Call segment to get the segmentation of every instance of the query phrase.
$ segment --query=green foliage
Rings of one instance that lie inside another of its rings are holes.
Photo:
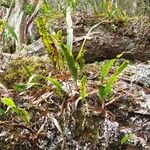
[[[30,78],[29,76],[29,79],[27,83],[23,83],[15,84],[14,89],[17,91],[21,92],[29,89],[36,86],[41,86],[41,84],[36,81],[37,75],[33,74],[33,76],[32,74]]]
[[[73,56],[72,51],[69,51],[71,50],[64,45],[61,45],[61,46],[63,53],[64,56],[66,61],[67,61],[67,66],[68,64],[69,69],[74,81],[77,82],[78,73],[77,69],[76,62]]]
[[[3,21],[3,27],[7,30],[10,35],[11,33],[11,35],[14,39],[18,41],[17,35],[16,34],[13,28],[14,27],[12,27],[5,21]]]
[[[73,9],[75,9],[79,3],[79,0],[67,0],[67,6],[68,6]]]
[[[88,4],[91,6],[94,13],[95,14],[96,14],[100,11],[101,3],[97,1],[93,0],[87,0]]]
[[[87,77],[88,76],[84,75],[81,80],[80,83],[80,96],[82,99],[82,101],[85,101],[85,97],[87,96],[87,87],[86,89],[87,83]]]
[[[51,77],[49,77],[39,76],[39,77],[48,81],[53,85],[55,86],[57,95],[60,95],[58,96],[63,97],[62,90],[63,92],[63,89],[60,83],[55,79]]]
[[[23,8],[25,15],[32,15],[32,13],[33,13],[36,6],[34,5],[29,4],[31,3],[26,2]]]
[[[27,89],[27,85],[23,83],[18,83],[14,85],[14,87],[15,91],[22,92],[26,90]]]
[[[102,6],[104,13],[108,18],[117,20],[121,21],[120,20],[124,22],[127,22],[128,20],[128,18],[124,10],[118,6],[116,6],[113,2],[109,1],[105,1],[103,0],[102,2]]]
[[[29,123],[30,121],[30,117],[28,113],[25,109],[18,107],[17,107],[12,98],[6,97],[5,97],[1,99],[3,103],[7,106],[8,106],[8,109],[11,108],[11,110],[17,114],[21,119],[22,117],[22,119],[25,123]]]
[[[4,110],[0,108],[0,116],[4,115],[5,113],[5,111]]]
[[[48,15],[50,12],[51,10],[51,12],[55,10],[54,9],[50,4],[51,3],[49,3],[44,0],[44,2],[42,6],[41,7],[40,11],[46,15]]]
[[[90,28],[90,29],[86,35],[80,49],[78,54],[76,60],[81,72],[82,72],[85,64],[84,55],[84,46],[86,41],[90,34],[92,30],[100,24],[99,22],[98,24],[97,24]]]
[[[52,43],[52,40],[50,34],[49,34],[47,29],[46,26],[46,20],[47,22],[46,18],[42,17],[38,17],[36,20],[36,24],[38,28],[39,33],[42,38],[43,42],[47,49],[48,55],[51,56],[52,52],[52,45],[51,47]]]
[[[62,31],[63,30],[58,30],[56,34],[53,34],[53,36],[57,41],[60,46],[63,42],[64,38]]]
[[[12,2],[12,0],[1,0],[0,3],[0,8],[2,6],[6,8],[9,8]]]
[[[58,96],[62,97],[63,95],[62,93],[63,89],[60,83],[55,79],[51,77],[48,77],[40,75],[33,74],[29,79],[27,83],[20,83],[15,85],[14,88],[15,90],[21,92],[21,91],[25,91],[32,88],[36,86],[41,87],[45,86],[47,82],[45,84],[41,84],[40,81],[41,79],[45,79],[43,80],[48,81],[55,87],[56,91],[55,91]]]
[[[115,61],[115,59],[111,59],[113,60],[108,61],[103,68],[101,74],[101,81],[103,84],[104,80],[108,74],[111,68]]]
[[[76,61],[79,67],[81,72],[82,72],[85,65],[84,54],[84,52],[82,48],[81,48],[76,59]]]
[[[29,122],[30,124],[30,117],[28,113],[25,109],[17,107],[18,108],[14,108],[12,109],[20,118],[21,116],[21,118],[24,122],[28,124]]]
[[[16,106],[13,100],[11,99],[13,98],[5,97],[3,99],[2,97],[2,102],[6,105],[11,108],[16,108]]]
[[[132,134],[126,134],[126,135],[122,137],[121,141],[121,145],[126,144],[128,144],[132,136]]]
[[[6,52],[13,53],[15,50],[15,40],[18,41],[18,38],[16,33],[15,32],[14,28],[11,26],[5,21],[0,19],[0,35],[2,32],[2,37],[3,47],[2,51],[8,53]]]
[[[108,80],[107,78],[107,81],[105,81],[108,74],[113,64],[115,63],[116,59],[114,59],[107,61],[107,62],[104,66],[101,72],[100,78],[101,80],[101,85],[99,87],[99,94],[100,100],[104,102],[105,101],[107,100],[105,99],[110,99],[112,95],[112,89],[114,84],[118,78],[120,74],[128,64],[128,61],[124,61],[116,70],[115,73],[110,76]]]
[[[47,77],[43,79],[50,81],[59,91],[60,91],[64,90],[63,89],[59,82],[55,79],[50,77]]]
[[[127,67],[128,63],[128,61],[124,61],[117,69],[115,73],[111,76],[106,84],[106,86],[105,91],[108,92],[110,91],[113,85],[118,78],[120,74],[124,69],[125,68]]]
[[[72,52],[73,40],[73,27],[71,15],[72,9],[76,8],[75,7],[75,5],[77,1],[75,0],[76,1],[71,0],[67,0],[66,16],[67,32],[67,46],[63,45],[65,44],[60,44],[61,46],[62,51],[68,66],[71,74],[74,81],[77,82],[78,75],[78,71],[76,63],[76,61],[73,56]]]
[[[47,19],[44,17],[38,17],[36,20],[36,22],[40,36],[41,36],[44,44],[47,50],[48,55],[52,62],[54,67],[56,68],[57,65],[59,61],[59,57],[58,50],[56,46],[56,43],[55,43],[53,35],[49,32],[48,31],[46,25],[47,27]]]
[[[57,2],[56,4],[50,3],[45,0],[44,1],[44,2],[41,7],[40,12],[42,16],[47,17],[49,23],[50,21],[52,24],[56,24],[55,23],[56,20],[61,18],[64,17],[64,14],[63,14],[61,9],[59,8],[62,6],[59,6],[64,4],[61,2]]]

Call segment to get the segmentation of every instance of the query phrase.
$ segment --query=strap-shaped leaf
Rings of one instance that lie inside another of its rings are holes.
[[[62,91],[63,89],[60,83],[55,79],[51,77],[46,77],[45,80],[47,80],[51,82],[58,90]]]
[[[106,84],[105,91],[105,92],[109,92],[111,89],[114,83],[118,78],[119,74],[125,69],[128,64],[128,61],[124,61],[122,64],[122,65],[119,66],[117,70],[110,78]]]
[[[83,101],[85,101],[85,97],[87,96],[87,87],[86,89],[87,81],[87,77],[88,76],[84,75],[81,80],[80,85],[80,95]]]
[[[109,73],[110,69],[111,68],[115,61],[115,59],[111,59],[113,60],[109,60],[104,66],[101,73],[101,81],[103,82],[108,73]]]
[[[13,109],[19,117],[23,118],[22,119],[25,123],[29,123],[30,121],[30,115],[29,114],[25,109],[21,108],[17,107],[19,108],[13,108]]]
[[[60,83],[55,79],[51,77],[39,76],[37,77],[39,77],[50,82],[53,86],[54,85],[57,91],[54,91],[61,97],[63,97],[62,90],[63,92],[63,89]]]
[[[66,46],[62,45],[61,46],[62,50],[65,58],[67,62],[67,64],[69,68],[69,69],[74,81],[76,82],[77,80],[77,75],[78,77],[77,70],[76,63],[71,51],[70,52],[70,48],[69,50]]]
[[[99,88],[99,96],[101,101],[104,101],[107,95],[107,93],[105,91],[105,86],[104,85],[100,85]]]
[[[12,98],[8,97],[4,97],[3,99],[2,97],[2,102],[6,105],[11,108],[16,108],[16,106]]]

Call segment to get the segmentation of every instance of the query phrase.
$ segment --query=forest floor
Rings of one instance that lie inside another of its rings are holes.
[[[47,55],[39,56],[25,56],[16,57],[17,52],[11,55],[4,53],[0,53],[0,97],[11,97],[14,101],[18,108],[23,108],[30,114],[30,122],[28,123],[23,122],[21,117],[10,109],[9,109],[0,102],[1,109],[0,110],[0,150],[57,150],[61,149],[68,150],[116,150],[150,150],[150,64],[149,60],[145,60],[145,62],[135,61],[130,63],[120,76],[113,89],[114,94],[110,101],[106,101],[104,109],[98,95],[98,88],[100,84],[99,75],[105,62],[105,61],[90,63],[85,65],[84,72],[87,76],[87,96],[85,101],[83,102],[80,96],[79,89],[77,89],[68,70],[64,69],[63,71],[54,69],[49,62]],[[60,96],[57,92],[54,86],[52,86],[44,80],[32,80],[36,75],[51,76],[58,80],[61,84],[64,91],[63,96]],[[110,75],[114,73],[115,67],[119,65],[124,59],[117,59],[115,66],[111,68]],[[15,57],[17,58],[10,59],[11,57]],[[146,52],[150,52],[148,48]]]
[[[88,88],[88,95],[84,104],[80,97],[79,92],[75,89],[74,84],[68,72],[55,71],[53,70],[54,77],[60,81],[66,93],[63,99],[57,96],[52,88],[48,87],[45,83],[39,87],[32,87],[22,92],[18,92],[13,88],[14,82],[19,83],[18,79],[24,81],[23,72],[21,77],[19,73],[23,68],[15,62],[15,71],[12,78],[11,66],[7,71],[3,79],[6,86],[0,84],[1,96],[12,97],[17,105],[22,108],[25,108],[30,115],[30,124],[26,125],[17,117],[11,112],[1,116],[1,120],[0,124],[1,128],[0,141],[0,145],[1,149],[13,149],[17,150],[42,149],[94,149],[92,150],[101,149],[112,149],[116,150],[120,149],[135,150],[148,150],[150,147],[150,83],[150,64],[142,63],[130,64],[124,71],[115,85],[113,90],[114,95],[110,102],[109,100],[106,104],[105,110],[103,110],[98,96],[99,76],[99,71],[103,63],[103,62],[98,65],[95,63],[85,65],[88,79],[87,90]],[[36,66],[26,59],[26,63],[29,62],[27,67],[32,64],[37,73],[42,73],[51,69],[50,66],[40,63]],[[121,144],[123,137],[127,143]],[[42,59],[36,57],[36,64],[38,59]],[[111,72],[113,74],[113,67]]]

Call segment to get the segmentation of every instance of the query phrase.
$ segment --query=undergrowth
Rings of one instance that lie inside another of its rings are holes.
[[[19,94],[25,93],[27,96],[29,92],[32,97],[34,92],[31,95],[30,91],[34,91],[37,90],[35,100],[39,95],[41,91],[41,95],[46,91],[54,93],[60,98],[61,103],[63,103],[61,109],[62,113],[64,109],[66,97],[69,97],[69,93],[65,92],[64,88],[63,83],[69,79],[74,82],[72,86],[75,86],[75,92],[78,96],[79,100],[83,105],[87,106],[88,98],[89,95],[88,90],[88,82],[89,80],[85,72],[84,47],[86,41],[90,33],[93,29],[99,25],[99,23],[93,26],[89,31],[85,37],[83,42],[79,50],[77,57],[73,56],[73,41],[74,33],[73,35],[72,13],[78,5],[78,1],[67,0],[66,7],[64,14],[66,18],[66,28],[67,32],[66,39],[67,39],[65,43],[63,34],[61,30],[57,31],[56,32],[52,30],[52,24],[50,23],[51,15],[49,12],[54,12],[50,4],[45,2],[41,8],[40,15],[36,18],[36,23],[38,30],[46,49],[45,49],[48,55],[49,61],[41,60],[43,61],[37,59],[36,61],[26,58],[22,58],[10,63],[8,68],[4,75],[1,76],[0,79],[4,85],[10,88],[14,88],[13,90]],[[100,79],[99,77],[100,84],[97,93],[99,96],[99,100],[101,109],[105,112],[105,109],[111,101],[114,95],[113,91],[113,87],[119,76],[126,67],[128,65],[128,61],[124,61],[122,64],[115,68],[115,72],[110,76],[109,75],[110,72],[118,58],[122,56],[121,55],[116,58],[107,61],[104,65],[101,71],[99,68]],[[30,112],[21,107],[16,105],[12,97],[4,97],[0,99],[2,103],[1,115],[5,115],[11,111],[17,119],[16,120],[21,122],[24,124],[31,124],[30,117]],[[102,4],[103,12],[108,19],[121,20],[125,23],[128,22],[128,18],[125,12],[110,2],[104,2],[104,0]],[[2,29],[3,30],[4,25],[15,40],[17,40],[17,36],[11,27],[4,21],[1,23]],[[64,139],[63,133],[57,120],[53,117],[51,117],[56,127],[62,135]],[[32,13],[34,7],[27,5],[24,9],[27,14]],[[94,13],[97,13],[98,10],[97,5],[93,5],[93,1],[88,1],[93,7]],[[98,131],[90,129],[90,131],[96,135]],[[85,113],[81,119],[86,119],[86,111]],[[57,76],[56,73],[61,74],[61,76]],[[58,19],[61,16],[58,16],[54,19]],[[77,97],[73,96],[72,99]],[[42,15],[45,13],[47,15]],[[0,122],[3,123],[4,120]],[[68,72],[68,76],[66,75]]]
[[[73,28],[71,12],[77,7],[77,2],[71,1],[67,1],[66,17],[67,29],[67,41],[66,45],[63,41],[64,38],[61,31],[57,31],[56,33],[51,31],[51,27],[52,26],[48,25],[49,19],[48,13],[51,6],[46,2],[42,5],[41,11],[42,15],[44,12],[48,15],[37,17],[36,22],[38,29],[40,35],[46,48],[48,56],[52,65],[54,70],[59,70],[63,71],[64,69],[69,71],[76,88],[76,92],[79,92],[82,102],[86,103],[86,97],[88,97],[87,86],[88,79],[84,71],[85,66],[84,61],[84,45],[90,33],[95,27],[99,25],[99,23],[93,26],[89,31],[85,37],[78,54],[77,57],[74,57],[72,52],[73,38]],[[56,78],[52,76],[49,77],[48,70],[50,65],[45,65],[49,63],[49,62],[32,61],[27,59],[22,59],[14,61],[16,62],[12,67],[10,63],[10,69],[8,69],[4,77],[2,76],[4,84],[10,87],[19,82],[23,83],[27,81],[27,84],[23,84],[17,87],[18,89],[22,87],[24,91],[25,90],[30,89],[26,87],[31,87],[42,83],[38,82],[42,79],[49,81],[55,86],[57,90],[57,94],[62,97],[63,96],[61,92],[64,89]],[[111,98],[113,95],[112,90],[113,86],[121,73],[127,65],[128,63],[127,61],[123,62],[116,70],[116,71],[107,81],[106,77],[114,63],[115,63],[116,59],[112,59],[107,62],[104,66],[101,72],[101,76],[100,78],[101,84],[99,87],[99,96],[102,103],[102,109],[104,109],[106,102],[111,100]],[[105,15],[111,18],[120,19],[117,17],[123,17],[126,19],[125,15],[120,9],[114,8],[113,4],[109,2],[103,3],[102,4],[104,9]],[[12,35],[17,39],[15,33],[12,28],[7,25],[7,27]],[[35,77],[38,77],[38,80],[32,81]],[[29,81],[26,79],[30,77]],[[46,27],[49,26],[50,30]],[[36,76],[32,75],[36,74]],[[5,22],[4,25],[6,26]],[[53,9],[50,10],[53,11]]]

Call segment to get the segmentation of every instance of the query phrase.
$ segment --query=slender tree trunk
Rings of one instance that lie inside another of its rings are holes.
[[[16,45],[19,45],[19,43],[26,43],[28,38],[28,33],[29,29],[32,24],[32,23],[36,17],[43,2],[43,0],[27,0],[29,1],[25,0],[14,0],[12,3],[12,4],[9,9],[5,17],[4,16],[5,20],[7,20],[9,25],[13,27],[16,34],[18,38],[19,42],[16,41]],[[28,2],[30,4],[36,4],[36,7],[34,11],[31,16],[26,16],[24,12],[23,7],[24,7],[26,2]]]
[[[40,9],[41,4],[42,6],[43,0],[39,0],[34,11],[27,21],[25,26],[23,36],[24,34],[24,41],[27,41],[27,37],[29,30],[30,26],[32,26],[32,23],[36,17]],[[32,2],[33,4],[33,1]]]
[[[25,18],[24,14],[23,9],[24,0],[18,1],[20,0],[15,0],[14,3],[14,8],[12,3],[12,6],[9,10],[8,14],[6,15],[5,19],[7,19],[7,20],[9,24],[9,25],[13,27],[16,34],[17,35],[20,42],[23,42],[22,31],[24,30],[22,30],[24,26],[25,22]]]

